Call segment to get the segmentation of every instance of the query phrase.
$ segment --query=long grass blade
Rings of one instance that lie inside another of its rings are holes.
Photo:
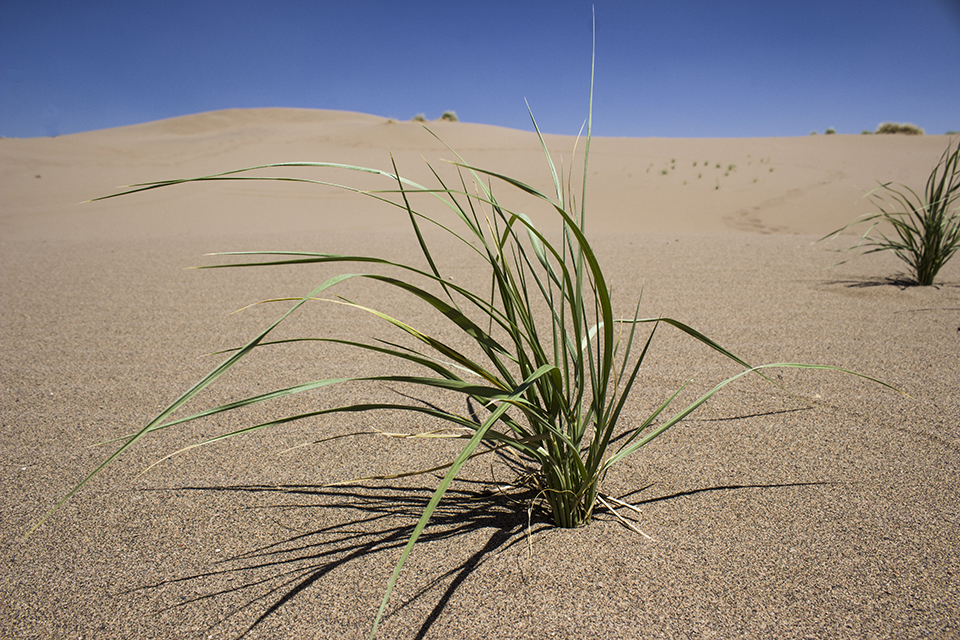
[[[429,502],[413,531],[395,567],[378,611],[369,637],[373,639],[401,571],[414,545],[427,524],[440,501],[459,471],[482,441],[486,433],[509,407],[511,402],[517,401],[530,385],[552,368],[545,365],[536,371],[494,410],[472,437],[451,465]]]

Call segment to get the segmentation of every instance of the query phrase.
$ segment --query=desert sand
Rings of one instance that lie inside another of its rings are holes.
[[[905,287],[905,266],[889,254],[870,255],[830,268],[839,257],[812,242],[873,208],[862,196],[880,181],[899,181],[919,190],[948,142],[945,136],[822,135],[799,138],[731,139],[593,139],[586,227],[625,315],[642,293],[642,316],[669,316],[690,324],[752,363],[794,361],[847,367],[901,388],[901,395],[858,378],[831,372],[782,370],[777,377],[795,396],[757,380],[741,380],[609,474],[603,491],[637,505],[639,536],[605,513],[580,530],[553,529],[538,505],[528,522],[529,495],[490,493],[490,483],[510,481],[508,466],[489,455],[466,468],[405,567],[380,629],[380,638],[960,638],[960,258],[944,267],[934,287]],[[193,270],[212,251],[285,249],[370,254],[417,261],[418,246],[403,212],[352,193],[306,184],[216,183],[185,185],[101,202],[81,203],[130,183],[200,175],[268,162],[331,161],[390,169],[391,153],[404,176],[431,185],[426,159],[447,179],[453,154],[419,125],[350,112],[269,109],[224,111],[50,139],[0,139],[0,254],[2,526],[0,637],[19,638],[364,638],[408,532],[437,482],[434,475],[330,489],[324,483],[440,464],[455,456],[454,444],[364,437],[315,442],[321,438],[375,429],[415,432],[436,425],[387,413],[316,418],[187,452],[140,473],[153,462],[191,442],[283,414],[346,402],[399,400],[405,389],[370,384],[327,388],[275,407],[193,423],[146,438],[80,492],[29,539],[22,536],[51,506],[113,450],[100,442],[134,432],[218,363],[212,351],[241,345],[283,312],[276,304],[230,313],[260,299],[303,295],[341,269],[326,266]],[[330,344],[267,349],[194,400],[197,409],[315,378],[378,373],[378,360]],[[693,391],[704,391],[737,369],[676,332],[661,330],[622,421],[635,425],[691,376]],[[433,122],[428,126],[468,161],[548,189],[551,177],[534,134],[468,123]],[[391,337],[383,324],[340,308],[315,307],[296,315],[281,336]],[[341,293],[415,323],[434,322],[413,300],[385,290],[350,284]],[[469,268],[455,244],[430,232],[442,268],[458,281],[483,288],[486,276]],[[573,137],[545,137],[558,166],[579,168]],[[391,188],[380,179],[294,170],[289,173],[371,188]],[[537,225],[556,228],[548,210],[532,208]],[[451,398],[418,396],[414,401],[452,403]],[[505,202],[526,202],[496,185]]]

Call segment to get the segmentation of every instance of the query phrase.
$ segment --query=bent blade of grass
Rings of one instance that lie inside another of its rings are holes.
[[[775,368],[790,368],[834,371],[856,376],[881,385],[906,396],[907,394],[891,385],[869,376],[860,373],[834,366],[798,363],[774,363],[752,367],[723,380],[663,424],[641,439],[628,446],[624,446],[604,463],[603,470],[607,470],[615,464],[633,453],[678,423],[718,392],[729,384],[738,379],[762,369]],[[658,411],[662,410],[679,393],[679,389]],[[638,429],[634,434],[640,434]]]
[[[502,400],[498,406],[477,430],[454,461],[432,496],[406,544],[396,565],[379,608],[369,638],[373,639],[401,571],[414,545],[426,526],[440,501],[459,471],[482,441],[486,433],[507,409],[523,395],[528,387],[553,367],[546,365],[537,370],[529,377],[511,394]]]
[[[613,320],[610,296],[603,272],[589,242],[570,214],[538,190],[520,181],[500,173],[467,166],[466,168],[498,179],[550,204],[561,218],[564,224],[564,231],[575,239],[577,250],[575,258],[577,265],[581,264],[581,259],[586,261],[592,283],[598,318],[597,324],[602,324],[603,328],[602,349],[595,362],[591,353],[588,359],[591,367],[590,380],[594,386],[593,390],[594,398],[606,398],[606,384],[609,380],[609,373],[613,365],[612,351],[613,345]],[[573,266],[577,284],[573,286],[575,321],[585,317],[587,312],[581,296],[583,289],[582,280],[584,269]]]
[[[168,406],[131,438],[120,447],[75,486],[48,511],[43,516],[39,521],[30,528],[24,537],[29,537],[61,507],[91,480],[138,441],[164,422],[167,418],[229,370],[260,343],[275,328],[310,299],[328,288],[353,277],[353,274],[342,274],[331,278],[313,290],[311,294],[300,300],[277,320],[217,367]]]

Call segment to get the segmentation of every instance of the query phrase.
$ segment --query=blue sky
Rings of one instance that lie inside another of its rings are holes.
[[[886,121],[913,122],[934,134],[960,129],[960,0],[659,0],[447,1],[385,0],[159,0],[0,0],[0,135],[10,137],[60,135],[225,108],[290,107],[352,110],[405,120],[423,112],[431,120],[452,109],[462,120],[530,130],[524,102],[527,98],[544,132],[576,134],[587,113],[590,68],[591,6],[597,5],[597,47],[594,134],[603,136],[716,137],[795,136],[834,127],[839,133],[858,133]]]

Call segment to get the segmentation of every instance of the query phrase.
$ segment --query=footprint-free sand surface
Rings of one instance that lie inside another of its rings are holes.
[[[646,535],[636,534],[605,512],[580,530],[553,529],[529,494],[492,491],[513,478],[507,462],[490,454],[468,464],[405,567],[380,629],[381,638],[960,638],[960,258],[944,267],[934,287],[905,287],[905,267],[892,255],[876,254],[828,269],[839,257],[810,243],[873,208],[862,196],[881,179],[920,188],[946,146],[946,136],[821,136],[761,139],[594,139],[591,151],[586,223],[620,312],[629,315],[642,291],[641,313],[686,321],[752,363],[794,361],[842,366],[884,380],[909,396],[839,373],[786,369],[773,374],[794,396],[760,380],[742,379],[609,474],[602,489],[638,507],[625,513]],[[317,184],[196,183],[102,202],[80,204],[125,184],[200,175],[272,161],[332,161],[390,169],[391,153],[403,175],[432,185],[425,158],[448,180],[452,154],[418,124],[344,112],[269,109],[218,112],[51,139],[0,139],[0,402],[1,520],[0,636],[14,638],[364,638],[400,551],[438,479],[433,475],[327,489],[329,482],[443,464],[455,455],[456,442],[334,436],[374,430],[414,433],[436,428],[435,423],[389,412],[317,417],[186,452],[140,472],[169,453],[201,439],[280,416],[346,403],[410,401],[467,411],[461,400],[373,383],[329,387],[271,406],[170,428],[138,443],[25,541],[22,536],[52,505],[114,449],[98,443],[136,431],[225,357],[204,354],[241,345],[282,313],[281,303],[232,312],[258,300],[303,295],[339,270],[334,265],[190,271],[215,251],[282,249],[371,254],[417,262],[419,248],[402,210]],[[311,342],[265,348],[194,400],[195,410],[313,379],[384,372],[381,360],[334,344]],[[692,376],[687,401],[738,370],[711,351],[666,327],[659,331],[621,423],[634,426]],[[551,178],[534,134],[474,124],[439,122],[428,125],[468,161],[547,189]],[[397,338],[383,322],[339,306],[316,304],[296,314],[276,337]],[[408,296],[351,281],[340,294],[446,336],[454,335]],[[454,280],[483,289],[486,279],[453,243],[429,231],[441,269]],[[392,188],[382,178],[292,169],[287,173],[369,188]],[[557,166],[579,173],[573,137],[547,136]],[[557,228],[548,210],[533,205],[530,216],[545,229]],[[511,206],[530,202],[495,183],[495,191]]]

